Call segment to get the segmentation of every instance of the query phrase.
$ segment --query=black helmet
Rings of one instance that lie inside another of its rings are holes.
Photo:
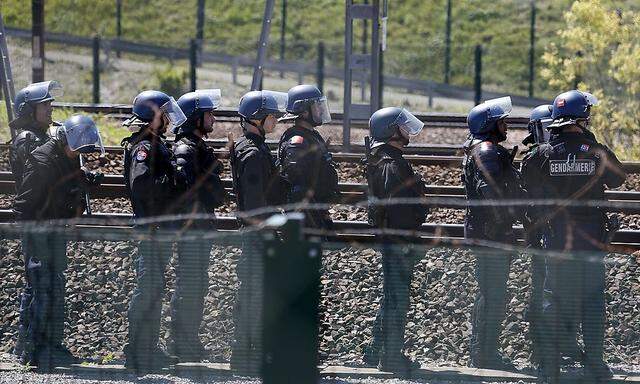
[[[369,126],[370,134],[373,140],[373,147],[380,145],[387,142],[398,133],[407,139],[411,136],[417,135],[424,128],[424,123],[418,119],[406,109],[395,107],[387,107],[376,111],[371,117],[369,121]]]
[[[310,85],[299,85],[292,88],[288,91],[287,112],[293,115],[300,115],[306,111],[310,111],[310,118],[309,122],[314,126],[319,126],[327,123],[331,121],[331,118],[328,105],[327,100],[316,86]]]
[[[15,98],[14,106],[16,119],[32,117],[35,105],[41,103],[53,100],[63,95],[62,86],[56,81],[46,81],[44,82],[32,83],[18,92]]]

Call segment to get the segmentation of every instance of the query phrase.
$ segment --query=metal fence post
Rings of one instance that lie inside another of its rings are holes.
[[[325,51],[324,44],[322,41],[318,43],[317,54],[318,55],[317,60],[317,70],[316,75],[317,85],[320,91],[324,93],[324,71]]]
[[[383,51],[381,46],[379,46],[379,75],[378,73],[379,79],[379,86],[378,93],[379,91],[378,100],[378,106],[373,108],[382,108],[383,104],[384,82],[384,51]]]
[[[99,36],[94,36],[93,41],[93,76],[93,103],[97,104],[100,103],[100,45],[101,45]]]
[[[189,60],[190,74],[190,90],[195,92],[196,88],[196,83],[197,57],[198,43],[196,39],[191,39],[190,42]]]
[[[264,73],[264,67],[267,57],[267,46],[268,44],[274,5],[274,0],[266,0],[263,20],[256,61],[254,67],[251,90],[257,90],[259,87]]]
[[[202,55],[203,46],[204,38],[204,30],[205,8],[205,0],[198,0],[197,7],[196,37],[197,43],[197,55],[196,57],[197,61],[196,63],[198,67],[202,65],[200,58]]]
[[[280,38],[280,57],[279,57],[281,64],[284,62],[285,56],[285,38],[286,28],[287,0],[282,0],[282,6],[281,13],[282,21],[281,19]],[[280,71],[280,78],[284,78],[284,73],[282,69]]]
[[[476,45],[475,50],[475,64],[474,87],[474,101],[475,105],[481,104],[482,94],[482,45]]]
[[[44,81],[45,63],[44,44],[45,46],[44,32],[45,28],[44,9],[45,5],[43,0],[32,0],[32,82],[40,82]]]
[[[238,59],[236,58],[234,58],[232,62],[232,81],[234,85],[237,85],[238,83],[237,75],[238,69]]]
[[[310,241],[304,238],[302,232],[303,214],[287,215],[285,222],[274,227],[283,235],[283,242],[272,232],[264,232],[264,251],[262,256],[264,261],[263,332],[263,384],[292,382],[309,383],[317,383],[319,378],[318,366],[318,346],[319,322],[318,309],[320,297],[320,285],[321,249],[319,243]],[[267,220],[267,226],[274,220]]]
[[[444,72],[445,70],[444,76],[444,80],[445,84],[449,84],[450,80],[450,74],[451,44],[451,13],[452,7],[451,0],[447,0],[446,28],[445,35],[446,33],[445,40],[445,60],[444,67],[445,65]]]
[[[536,11],[536,7],[535,0],[531,0],[531,4],[530,39],[529,62],[529,82],[528,95],[531,99],[534,94],[534,87],[535,65],[535,43]]]
[[[297,73],[298,71],[298,84],[303,84],[304,82],[305,69],[306,65],[303,63],[299,63]]]
[[[121,19],[122,21],[122,0],[116,0],[116,36],[118,41],[120,41],[122,36]],[[119,59],[121,57],[121,53],[119,49],[117,50],[116,51],[116,55]]]

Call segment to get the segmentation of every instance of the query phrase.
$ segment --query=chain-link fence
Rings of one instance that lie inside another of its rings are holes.
[[[517,243],[502,244],[463,240],[460,226],[428,223],[417,233],[378,230],[357,222],[336,221],[333,231],[301,230],[295,221],[272,221],[258,231],[248,228],[241,232],[225,232],[238,226],[223,217],[218,219],[219,232],[192,230],[150,222],[134,230],[127,221],[113,217],[108,220],[88,219],[80,221],[2,226],[3,282],[0,288],[4,316],[1,345],[4,352],[12,351],[25,321],[44,338],[62,332],[65,345],[85,363],[114,365],[131,358],[132,337],[140,343],[148,337],[175,354],[195,351],[199,339],[206,350],[205,362],[216,369],[273,378],[331,375],[331,367],[377,367],[397,370],[400,350],[417,363],[413,377],[426,377],[429,367],[445,365],[462,369],[477,358],[481,348],[497,348],[521,373],[534,374],[533,367],[548,353],[558,353],[566,375],[572,375],[602,348],[604,359],[620,374],[633,374],[640,362],[637,340],[640,330],[637,296],[638,260],[633,248],[620,244],[631,241],[617,234],[607,251],[571,251],[520,245],[527,235],[517,229]],[[49,274],[54,287],[35,284]],[[584,237],[582,241],[603,245],[605,239]],[[39,300],[52,300],[49,307],[38,307]],[[38,317],[39,310],[48,314],[44,319]],[[178,363],[175,370],[189,368]],[[26,293],[32,301],[23,300]]]

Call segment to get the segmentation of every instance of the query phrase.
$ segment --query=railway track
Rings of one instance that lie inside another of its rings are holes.
[[[430,144],[428,145],[411,145],[405,149],[405,157],[412,165],[439,166],[453,168],[461,168],[462,160],[461,152],[463,148],[459,145],[441,144]],[[342,146],[338,145],[329,145],[334,161],[341,163],[359,164],[362,160],[364,152],[364,143],[356,143],[351,145],[350,152],[342,152]],[[225,140],[207,140],[208,145],[214,148],[215,152],[223,156],[229,153],[224,147],[228,142]],[[626,161],[622,163],[627,173],[640,173],[640,162],[636,161]],[[123,151],[122,147],[113,146],[109,146],[104,148],[107,154],[116,155],[121,155]],[[275,156],[278,142],[273,140],[268,140],[267,143]],[[9,147],[5,142],[0,145],[0,151],[8,151]],[[519,165],[520,160],[516,159],[514,164]]]
[[[466,203],[464,187],[460,186],[428,185],[426,189],[426,197],[435,201],[429,205],[435,208],[452,208],[463,209]],[[634,191],[621,191],[609,190],[604,192],[608,203],[619,207],[610,209],[610,211],[626,214],[640,214],[640,192]],[[124,177],[120,175],[105,175],[102,184],[90,192],[91,198],[127,198],[124,182]],[[366,201],[367,195],[367,185],[360,183],[339,183],[339,190],[341,195],[340,202],[344,204],[351,204]],[[0,194],[13,194],[15,190],[15,183],[12,178],[11,172],[0,172]],[[222,181],[225,189],[232,194],[232,180],[225,177]]]
[[[90,241],[94,240],[115,241],[132,241],[148,235],[148,232],[136,230],[133,226],[132,214],[114,213],[95,213],[91,215],[83,215],[80,221],[71,229],[59,228],[60,235],[74,241]],[[463,245],[464,235],[464,224],[424,223],[419,231],[414,232],[412,240],[416,243],[424,244],[456,246]],[[332,231],[328,236],[329,241],[354,244],[368,244],[375,243],[378,238],[369,225],[363,221],[352,221],[336,220]],[[640,249],[640,230],[617,230],[611,243],[612,251],[623,252],[631,252]],[[16,226],[14,214],[11,210],[0,210],[0,233],[3,239],[20,239],[20,229]],[[237,231],[241,228],[235,216],[219,216],[215,219],[217,230],[225,232]],[[516,225],[514,229],[519,243],[524,244],[524,231],[522,226]],[[174,238],[178,231],[167,230],[155,233],[157,237],[165,235]]]
[[[72,103],[54,102],[52,107],[62,109],[69,109],[74,111],[108,115],[113,118],[120,119],[128,118],[132,109],[131,105],[123,104],[104,104]],[[436,113],[416,113],[416,117],[424,123],[426,127],[436,127],[458,129],[467,129],[466,120],[466,114]],[[225,122],[239,122],[239,116],[236,109],[226,108],[214,110],[214,115],[218,121]],[[511,116],[506,119],[510,129],[526,129],[529,120],[527,116]],[[332,121],[329,125],[341,125],[343,120],[343,113],[339,112],[332,112]],[[366,126],[368,120],[357,120],[352,124],[355,126]]]

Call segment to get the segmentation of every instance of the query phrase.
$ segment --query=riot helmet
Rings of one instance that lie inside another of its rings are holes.
[[[598,99],[590,93],[576,90],[572,90],[564,93],[557,96],[554,101],[552,115],[553,122],[548,127],[549,129],[562,127],[575,124],[581,121],[588,121],[590,115],[591,107],[598,104]],[[586,125],[581,128],[586,128]]]
[[[287,99],[287,93],[264,90],[262,91],[251,91],[245,94],[240,100],[238,109],[238,113],[241,117],[241,127],[246,131],[246,124],[255,126],[264,137],[265,132],[263,126],[267,117],[271,115],[278,119],[286,113]],[[260,120],[260,124],[253,123],[252,120]]]
[[[104,148],[99,131],[94,121],[89,116],[83,115],[74,115],[63,122],[62,126],[58,128],[58,136],[63,135],[69,148],[73,151],[84,153],[99,152],[104,154]]]
[[[387,107],[376,111],[371,117],[369,121],[369,126],[370,134],[373,140],[372,147],[376,147],[390,141],[392,138],[400,136],[407,145],[410,137],[419,134],[424,127],[424,123],[407,110],[403,108],[393,107]]]
[[[288,98],[286,111],[292,115],[299,116],[308,111],[309,116],[305,120],[315,127],[330,122],[331,118],[327,100],[316,86],[310,85],[299,85],[290,89],[287,94]]]
[[[162,92],[154,90],[146,90],[137,95],[133,102],[132,117],[124,122],[123,125],[129,128],[130,131],[135,132],[139,131],[143,127],[145,127],[155,119],[156,114],[160,114],[167,119],[171,127],[181,126],[186,121],[186,117],[174,99],[166,94]]]
[[[537,144],[548,142],[550,134],[547,128],[552,123],[552,114],[553,106],[545,104],[546,105],[541,105],[535,108],[531,111],[529,122],[527,127],[530,134],[521,142],[525,145],[535,143],[539,143]]]
[[[211,131],[211,127],[204,127],[204,114],[219,108],[221,101],[221,89],[204,89],[187,93],[183,95],[178,99],[177,103],[184,114],[186,118],[185,122],[179,126],[174,127],[173,134],[183,134],[193,132],[197,127],[197,122],[201,121],[203,132],[206,133]]]
[[[20,119],[34,119],[35,106],[38,104],[54,100],[55,98],[63,95],[62,85],[56,81],[51,81],[33,83],[20,90],[15,97],[14,105],[15,115],[14,121]]]
[[[470,133],[474,138],[484,140],[492,136],[496,135],[501,141],[505,139],[504,135],[498,132],[498,122],[508,116],[512,110],[511,98],[508,96],[505,97],[488,100],[472,108],[467,117],[467,122]]]

